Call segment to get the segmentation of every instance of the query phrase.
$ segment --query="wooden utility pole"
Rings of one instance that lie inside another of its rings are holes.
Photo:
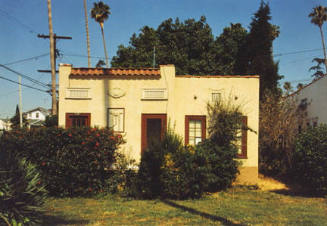
[[[52,34],[53,40],[53,44],[51,47],[51,35],[44,35],[38,34],[38,36],[37,37],[46,39],[49,38],[50,40],[50,54],[51,66],[51,70],[37,70],[40,72],[47,72],[45,73],[51,72],[51,79],[52,81],[51,86],[52,104],[52,114],[55,115],[57,114],[57,108],[56,81],[56,73],[58,73],[58,71],[56,69],[56,57],[57,59],[56,50],[56,40],[59,39],[72,39],[72,37],[64,36],[57,36],[56,34]],[[52,58],[51,51],[52,52],[53,52],[54,57]],[[52,59],[53,59],[53,61],[54,67],[52,67]],[[53,74],[53,72],[54,73],[54,77]],[[53,71],[54,68],[54,72]],[[55,107],[54,105],[55,103]]]
[[[20,128],[24,127],[23,126],[22,110],[22,96],[21,81],[21,77],[20,74],[18,78],[19,80],[19,118]]]
[[[53,32],[52,19],[51,4],[51,0],[47,0],[48,10],[48,17],[49,29],[50,47],[50,53],[51,71],[51,75],[52,85],[51,89],[52,97],[52,115],[57,115],[57,110],[56,85],[56,74],[55,53],[55,49]]]
[[[88,22],[87,6],[86,0],[84,0],[84,4],[85,18],[86,33],[87,35],[87,45],[88,61],[88,65],[89,69],[91,67],[90,52],[90,42],[89,37]]]

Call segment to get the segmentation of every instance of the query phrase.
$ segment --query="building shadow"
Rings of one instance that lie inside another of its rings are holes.
[[[270,191],[277,194],[278,194],[295,197],[314,198],[321,198],[325,196],[320,194],[315,193],[309,189],[302,186],[289,176],[281,176],[279,177],[272,177],[272,178],[285,184],[287,188],[272,190]]]
[[[198,215],[204,218],[208,219],[212,221],[219,222],[224,225],[237,226],[245,225],[246,224],[241,224],[235,223],[225,218],[218,216],[217,216],[203,212],[200,211],[189,207],[184,206],[168,200],[161,200],[163,203],[170,206],[190,213],[196,215]]]
[[[46,215],[44,216],[43,217],[43,225],[53,226],[66,225],[86,225],[90,222],[88,220],[78,219],[65,219],[64,217],[58,216],[54,216]]]

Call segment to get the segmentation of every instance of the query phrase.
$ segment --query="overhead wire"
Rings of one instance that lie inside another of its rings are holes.
[[[38,60],[36,59],[46,56],[50,55],[48,54],[50,53],[46,53],[36,56],[23,59],[14,61],[12,62],[6,63],[2,65],[4,65],[8,66],[11,65],[24,62],[32,60]]]
[[[47,93],[49,93],[45,90],[40,89],[24,84],[20,83],[10,79],[4,77],[0,75],[0,79],[3,79],[16,84],[19,84],[25,87],[36,90],[41,91]]]
[[[14,21],[18,24],[27,29],[30,33],[37,34],[36,30],[35,32],[34,30],[31,26],[27,25],[26,24],[22,22],[18,19],[7,12],[0,8],[0,12],[1,12],[7,16],[13,19],[13,21]]]
[[[9,71],[10,71],[30,81],[31,82],[36,84],[47,88],[49,87],[48,85],[44,83],[34,79],[29,76],[25,75],[22,73],[16,71],[2,64],[0,64],[0,67],[2,67]]]

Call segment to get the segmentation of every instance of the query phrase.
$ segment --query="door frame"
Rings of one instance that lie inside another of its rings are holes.
[[[161,119],[161,139],[163,138],[164,134],[167,129],[167,114],[142,114],[141,117],[141,154],[143,154],[145,148],[147,148],[147,119]]]

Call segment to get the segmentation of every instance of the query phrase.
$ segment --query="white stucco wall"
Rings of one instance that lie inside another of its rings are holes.
[[[127,142],[122,148],[125,153],[139,162],[141,155],[141,115],[146,113],[153,114],[167,114],[167,120],[177,133],[184,137],[185,129],[185,115],[207,115],[207,104],[211,97],[213,90],[218,91],[222,94],[222,98],[233,98],[236,104],[242,105],[242,109],[248,117],[248,126],[258,132],[259,104],[259,80],[258,76],[240,77],[241,76],[225,77],[201,77],[201,78],[182,76],[175,76],[175,67],[171,65],[160,66],[160,71],[161,77],[156,79],[128,79],[124,78],[120,79],[110,79],[99,76],[95,76],[82,78],[69,78],[71,69],[71,65],[61,65],[59,69],[59,126],[65,127],[65,117],[66,113],[91,113],[91,126],[103,127],[107,126],[107,108],[125,108],[125,130],[123,135]],[[257,178],[258,156],[258,134],[248,132],[248,140],[247,159],[241,160],[244,167],[253,167]],[[142,99],[142,90],[145,88],[166,88],[168,93],[168,99],[156,101]],[[91,99],[70,99],[66,98],[66,93],[68,88],[88,88]],[[118,89],[125,94],[119,98],[114,98],[108,95],[108,90]]]
[[[297,103],[300,103],[302,99],[307,99],[307,112],[308,124],[309,122],[311,126],[315,120],[319,124],[323,123],[327,125],[327,100],[326,102],[327,96],[327,77],[325,76],[316,81],[313,82],[297,92],[294,95],[297,101]]]

